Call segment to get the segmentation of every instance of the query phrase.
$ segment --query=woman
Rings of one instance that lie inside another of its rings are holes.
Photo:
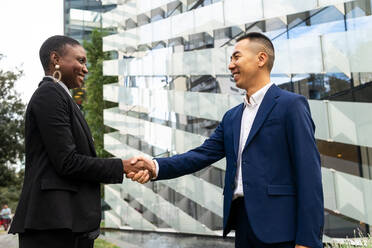
[[[93,248],[94,240],[99,234],[99,227],[101,219],[100,192],[100,183],[121,183],[123,179],[124,163],[121,159],[103,159],[97,158],[90,130],[79,108],[72,98],[69,89],[83,86],[85,76],[88,72],[86,65],[86,52],[79,42],[66,36],[53,36],[46,40],[40,48],[40,59],[45,72],[45,76],[29,102],[26,112],[25,129],[26,159],[24,183],[19,203],[9,233],[19,233],[19,248]]]

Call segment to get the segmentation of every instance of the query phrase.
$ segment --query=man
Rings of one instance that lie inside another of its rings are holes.
[[[101,219],[100,190],[100,183],[121,183],[123,179],[123,174],[132,171],[139,171],[139,166],[133,166],[127,161],[119,159],[103,159],[97,158],[90,130],[79,108],[73,100],[68,89],[82,87],[85,76],[88,72],[86,65],[86,54],[84,48],[75,40],[65,36],[53,36],[46,40],[40,48],[40,59],[46,75],[33,95],[26,110],[25,131],[26,156],[25,175],[23,188],[13,222],[10,229],[9,233],[19,233],[19,248],[26,248],[71,248],[93,248],[94,239],[99,235],[99,228]]]
[[[270,74],[275,58],[273,45],[267,37],[259,33],[248,33],[238,39],[229,65],[229,69],[238,87],[247,91],[244,102],[228,111],[212,135],[199,147],[182,154],[167,158],[160,158],[150,161],[142,157],[136,158],[152,165],[156,180],[170,179],[195,172],[217,161],[226,156],[227,160],[224,191],[224,228],[223,237],[235,228],[235,247],[263,248],[268,247],[286,248],[291,247],[322,247],[323,214],[323,198],[321,178],[320,158],[314,136],[314,126],[306,99],[302,96],[282,90],[270,82]],[[144,171],[137,174],[132,173],[126,176],[144,183],[146,180]]]

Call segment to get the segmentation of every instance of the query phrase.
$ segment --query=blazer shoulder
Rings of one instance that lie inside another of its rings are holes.
[[[230,117],[234,115],[240,110],[241,110],[242,107],[244,103],[241,103],[236,106],[230,109],[224,114],[223,119],[228,118],[226,117]]]
[[[65,92],[64,94],[64,89],[57,83],[46,80],[43,80],[39,85],[39,86],[35,91],[32,97],[31,98],[30,103],[37,98],[47,98],[51,100],[51,99],[60,98],[67,99]]]
[[[294,102],[301,101],[307,101],[306,97],[302,95],[292,92],[286,90],[280,89],[280,99],[282,103],[289,104],[293,104]]]

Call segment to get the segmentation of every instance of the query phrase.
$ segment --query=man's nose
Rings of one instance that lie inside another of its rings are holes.
[[[235,67],[235,63],[234,65],[233,61],[230,61],[229,66],[228,64],[228,69],[231,70],[233,70]]]

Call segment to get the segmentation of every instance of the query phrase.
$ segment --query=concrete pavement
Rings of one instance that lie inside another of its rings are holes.
[[[0,235],[0,247],[3,248],[18,248],[18,236],[16,235],[10,235],[4,232],[1,232]]]

